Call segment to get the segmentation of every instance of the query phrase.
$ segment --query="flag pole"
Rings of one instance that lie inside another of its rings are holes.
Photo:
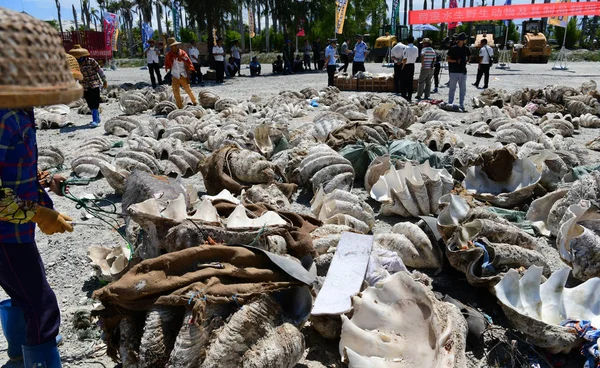
[[[565,45],[566,43],[566,38],[568,27],[564,26],[564,34],[562,47],[552,68],[552,70],[568,70],[567,63],[567,54]]]

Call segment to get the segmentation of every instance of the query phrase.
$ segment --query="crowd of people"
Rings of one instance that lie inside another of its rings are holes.
[[[328,76],[328,85],[334,85],[335,72],[347,73],[352,62],[351,75],[366,71],[365,61],[369,54],[369,50],[361,35],[356,35],[355,42],[352,48],[349,38],[345,38],[339,49],[337,39],[329,39],[325,49],[318,37],[312,42],[305,40],[303,46],[294,51],[291,40],[286,40],[282,52],[272,64],[272,73],[286,75],[310,71],[327,70]],[[441,54],[433,49],[431,39],[423,38],[416,46],[414,37],[410,36],[403,42],[399,42],[389,51],[394,67],[394,91],[410,102],[416,92],[416,100],[429,100],[432,93],[438,93],[442,59]],[[163,80],[160,73],[161,47],[155,47],[154,40],[149,40],[149,47],[144,50],[153,87],[166,81],[172,85],[178,106],[181,100],[179,90],[181,86],[195,102],[189,85],[198,84],[203,85],[200,54],[195,42],[192,41],[187,53],[179,47],[181,43],[170,37],[167,41],[168,50],[164,58],[167,75]],[[464,32],[442,41],[442,46],[448,50],[447,55],[449,81],[448,104],[454,104],[457,86],[459,90],[458,108],[464,111],[464,100],[466,92],[467,66],[471,55],[469,49],[465,44],[467,38]],[[217,38],[211,54],[217,84],[224,83],[225,77],[231,78],[242,75],[241,68],[241,57],[243,52],[239,45],[239,40],[235,40],[229,51],[224,47],[222,38]],[[477,77],[473,85],[478,88],[483,78],[483,89],[488,88],[490,68],[493,62],[494,51],[484,38],[480,45]],[[262,75],[262,66],[255,55],[249,65],[251,77]],[[413,90],[415,66],[420,61],[420,67],[417,91]],[[94,91],[88,93],[92,112],[97,111]],[[94,121],[99,122],[99,117],[94,112]]]

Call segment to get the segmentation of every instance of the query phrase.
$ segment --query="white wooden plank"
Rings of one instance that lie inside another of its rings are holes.
[[[373,240],[373,236],[344,232],[341,237],[338,246],[322,288],[318,295],[311,313],[314,315],[331,314],[339,314],[348,312],[352,309],[351,298],[359,292],[364,279],[371,252]]]

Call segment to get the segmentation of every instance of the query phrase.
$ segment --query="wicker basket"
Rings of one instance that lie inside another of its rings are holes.
[[[48,24],[25,14],[11,11],[5,8],[0,8],[0,38],[3,42],[0,52],[0,108],[21,108],[66,103],[82,98],[83,89],[74,79],[65,54],[61,39],[55,29]]]

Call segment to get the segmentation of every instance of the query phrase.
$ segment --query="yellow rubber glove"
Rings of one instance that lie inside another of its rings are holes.
[[[72,232],[74,228],[68,222],[73,220],[69,216],[63,215],[58,212],[48,208],[40,206],[38,206],[35,214],[31,221],[35,222],[43,233],[50,235],[57,233],[64,233],[65,231]]]

